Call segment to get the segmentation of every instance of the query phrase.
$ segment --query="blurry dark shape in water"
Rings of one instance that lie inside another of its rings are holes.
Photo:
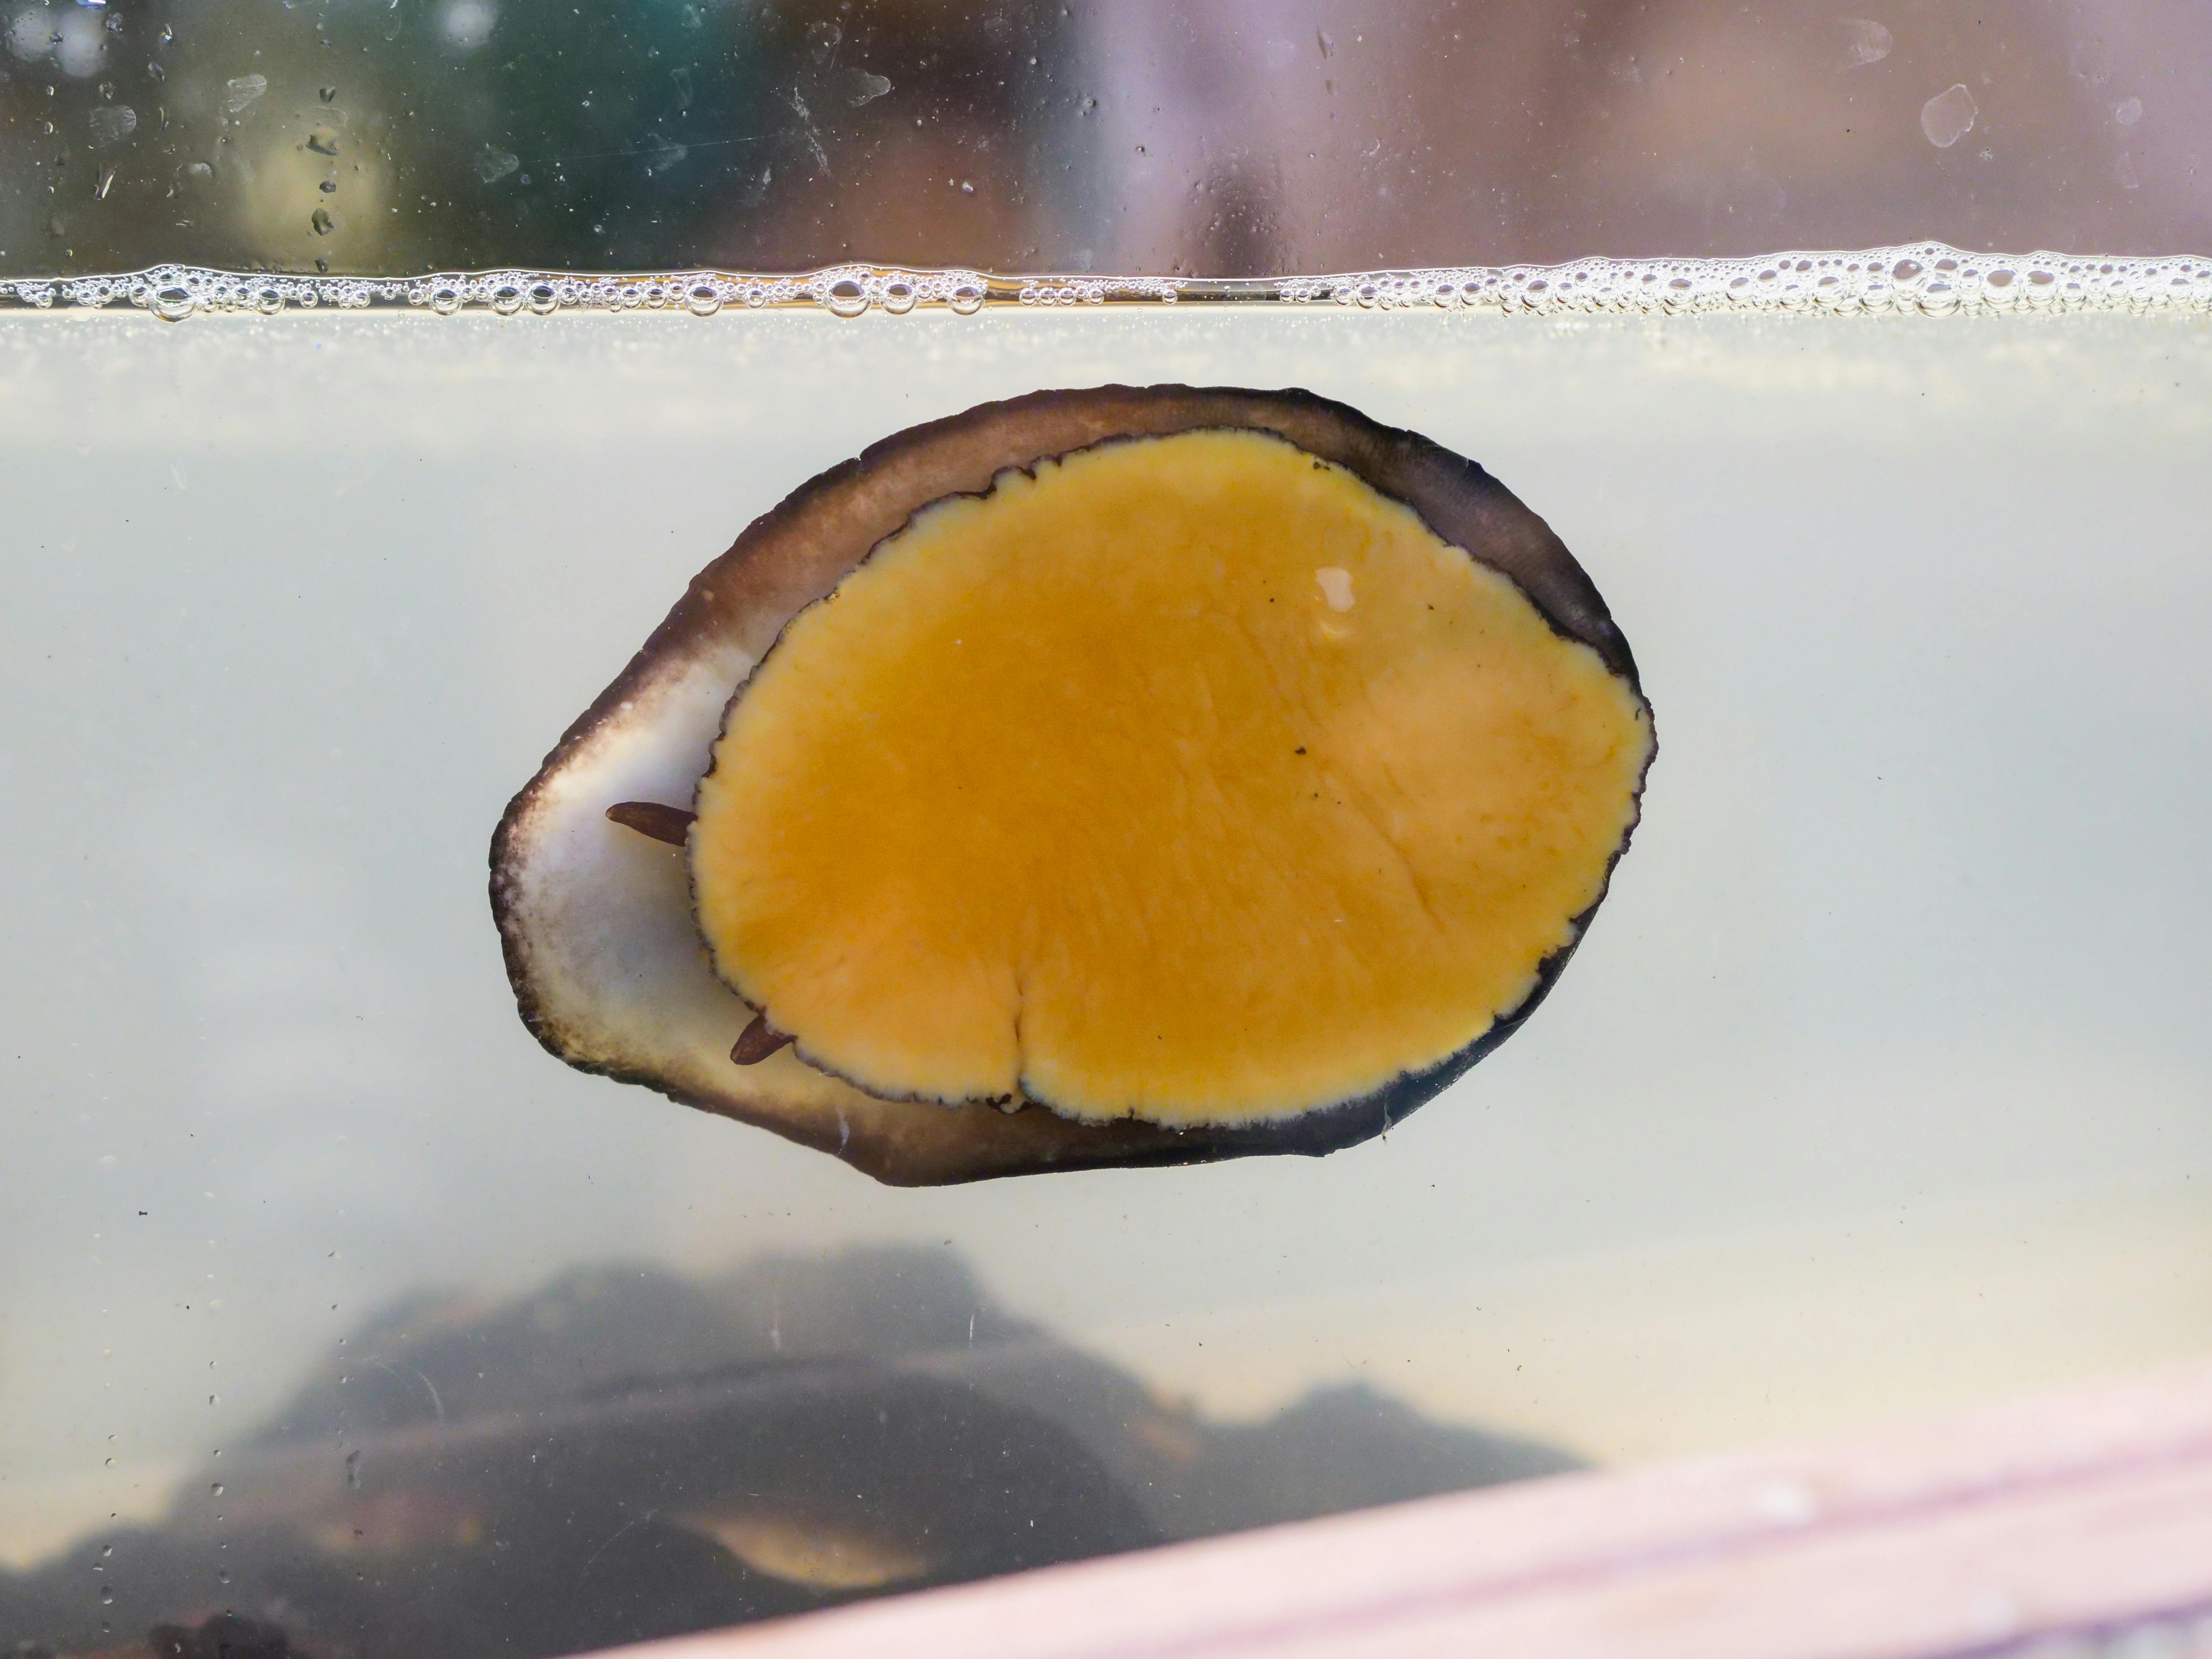
[[[202,1480],[185,1483],[166,1524],[103,1533],[27,1574],[0,1574],[0,1645],[37,1640],[55,1654],[240,1659],[523,1659],[799,1613],[866,1597],[1575,1467],[1557,1449],[1434,1423],[1364,1384],[1321,1389],[1264,1423],[1219,1426],[994,1304],[961,1262],[943,1252],[878,1248],[822,1258],[768,1259],[706,1280],[639,1265],[582,1268],[505,1304],[421,1292],[388,1308],[349,1337],[349,1356],[305,1382],[236,1455],[220,1506]]]
[[[145,1647],[155,1659],[309,1659],[303,1650],[294,1647],[280,1626],[263,1624],[226,1613],[211,1616],[193,1630],[173,1625],[156,1626],[147,1636]]]

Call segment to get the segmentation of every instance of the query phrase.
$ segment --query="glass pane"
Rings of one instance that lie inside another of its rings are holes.
[[[1841,1429],[2039,1384],[2126,1372],[2212,1346],[2202,884],[2204,441],[2212,404],[2199,81],[2212,41],[2194,9],[1753,19],[1692,7],[1468,9],[656,5],[621,15],[520,0],[16,7],[0,66],[0,474],[12,555],[0,634],[5,1109],[0,1129],[0,1650],[101,1652],[173,1626],[168,1653],[277,1630],[310,1655],[554,1654],[1493,1481]],[[1109,382],[1307,387],[1477,459],[1557,530],[1632,641],[1661,734],[1641,827],[1572,969],[1517,1037],[1389,1135],[1334,1155],[892,1188],[811,1150],[556,1062],[520,1023],[485,898],[485,844],[509,799],[714,555],[799,485],[895,431],[998,398]]]

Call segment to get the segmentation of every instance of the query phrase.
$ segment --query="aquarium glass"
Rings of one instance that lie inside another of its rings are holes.
[[[252,1641],[319,1658],[562,1654],[1465,1487],[1874,1425],[2035,1387],[2123,1375],[2212,1351],[2212,892],[2207,879],[2212,468],[2212,21],[2190,4],[1741,11],[1713,6],[956,5],[376,0],[13,3],[0,58],[0,1655],[203,1654]],[[1570,970],[1514,1039],[1389,1132],[1338,1153],[895,1188],[812,1149],[558,1062],[520,1021],[487,898],[487,846],[508,801],[713,558],[796,487],[896,431],[996,398],[1113,383],[1307,388],[1476,459],[1558,532],[1631,640],[1659,737],[1634,842]]]

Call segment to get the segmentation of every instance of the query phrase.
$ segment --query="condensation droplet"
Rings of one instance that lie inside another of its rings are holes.
[[[94,144],[104,146],[118,143],[131,135],[138,125],[136,112],[128,105],[99,106],[90,112],[89,122]]]
[[[226,82],[222,106],[228,114],[240,115],[266,93],[268,82],[265,76],[258,72],[232,78]]]
[[[1923,132],[1930,143],[1939,149],[1951,149],[1972,129],[1978,111],[1973,98],[1964,83],[1955,83],[1923,104],[1919,120]]]
[[[1890,30],[1878,21],[1862,18],[1845,18],[1838,21],[1844,40],[1843,67],[1847,69],[1863,67],[1880,62],[1889,55],[1893,46],[1893,37]]]

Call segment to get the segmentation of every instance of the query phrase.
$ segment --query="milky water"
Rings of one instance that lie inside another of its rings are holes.
[[[0,1560],[27,1562],[109,1517],[159,1514],[379,1305],[424,1285],[510,1297],[576,1263],[631,1260],[705,1274],[757,1256],[889,1242],[963,1258],[997,1300],[1215,1418],[1268,1413],[1314,1384],[1358,1378],[1437,1419],[1520,1432],[1596,1460],[1639,1459],[1887,1419],[2003,1390],[2124,1371],[2212,1350],[2212,890],[2202,848],[2212,807],[2212,333],[2204,261],[1972,261],[1934,248],[1857,256],[1856,318],[1796,258],[1694,266],[1690,302],[1526,274],[1493,306],[1475,277],[1386,273],[1311,288],[1319,305],[969,306],[958,275],[855,270],[792,280],[750,315],[747,278],[544,277],[566,325],[536,325],[531,273],[425,279],[361,310],[297,279],[152,272],[0,315],[0,481],[9,525],[0,762]],[[1308,386],[1479,459],[1550,522],[1594,576],[1636,649],[1662,735],[1636,843],[1572,969],[1526,1030],[1387,1139],[1333,1157],[892,1191],[817,1154],[556,1063],[516,1020],[484,896],[484,848],[504,803],[711,556],[797,483],[898,427],[1041,386],[1116,381]],[[645,318],[672,307],[718,283],[713,323]],[[1793,286],[1763,309],[1725,298],[1735,276]],[[281,313],[156,321],[170,287],[202,309]],[[1994,300],[2051,267],[2051,306]]]

